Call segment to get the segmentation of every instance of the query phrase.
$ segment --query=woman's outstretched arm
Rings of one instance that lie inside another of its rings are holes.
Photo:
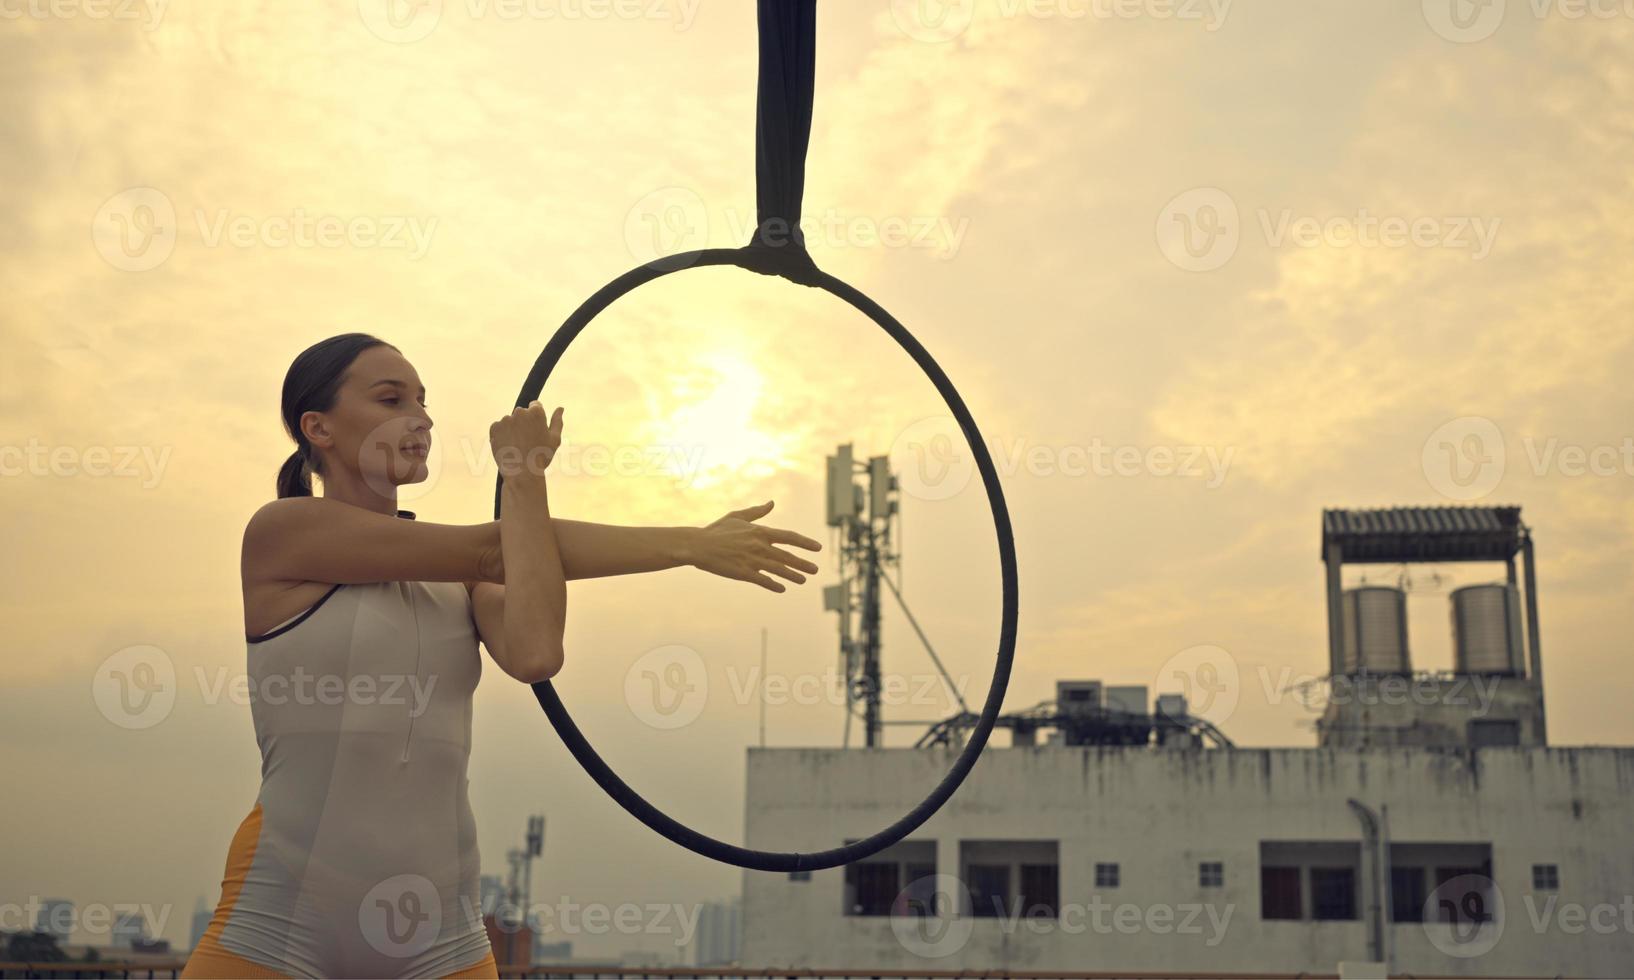
[[[686,526],[625,526],[596,523],[553,517],[553,525],[567,579],[582,579],[657,571],[688,565],[702,528]]]
[[[573,580],[657,571],[690,564],[703,528],[680,526],[631,526],[604,524],[552,517],[549,525],[553,530],[565,579]],[[505,580],[499,520],[473,527],[479,534],[478,547],[483,555],[479,572],[482,581],[502,584]]]
[[[679,566],[693,566],[719,576],[753,582],[771,591],[782,592],[786,588],[767,576],[767,572],[798,584],[805,581],[801,573],[816,573],[819,566],[775,546],[790,545],[821,552],[822,544],[796,532],[752,523],[773,509],[771,502],[733,511],[705,527],[681,526],[620,526],[556,518],[551,520],[565,578],[569,580],[656,571]],[[485,581],[505,582],[503,561],[485,561]],[[502,554],[498,546],[484,551],[491,559]],[[491,524],[491,539],[497,545],[498,522]]]

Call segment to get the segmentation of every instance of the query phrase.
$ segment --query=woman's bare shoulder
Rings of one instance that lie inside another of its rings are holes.
[[[498,551],[497,521],[480,524],[450,524],[404,519],[405,511],[394,516],[341,500],[304,496],[272,500],[255,510],[245,525],[242,547],[242,569],[246,581],[357,583],[388,581],[419,581],[460,582],[481,577],[490,561],[484,557]]]

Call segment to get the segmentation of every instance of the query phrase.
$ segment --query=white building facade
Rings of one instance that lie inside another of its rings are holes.
[[[904,840],[856,865],[793,875],[744,870],[742,963],[759,968],[1055,971],[1197,974],[1335,972],[1341,962],[1374,963],[1394,974],[1475,976],[1534,975],[1634,976],[1634,749],[1589,747],[1212,749],[1049,745],[987,749],[953,798]],[[945,775],[956,749],[749,749],[745,846],[763,850],[813,852],[872,835],[912,809]]]
[[[741,939],[742,904],[739,896],[723,901],[705,902],[700,910],[694,946],[693,966],[729,965],[738,962]]]

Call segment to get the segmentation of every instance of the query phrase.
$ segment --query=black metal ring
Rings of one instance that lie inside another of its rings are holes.
[[[741,867],[767,871],[819,870],[861,860],[900,840],[923,823],[956,791],[984,748],[1002,705],[1012,666],[1017,624],[1018,586],[1013,532],[995,467],[968,409],[934,359],[897,320],[860,291],[815,267],[802,249],[750,247],[706,249],[670,255],[626,272],[592,295],[565,321],[538,357],[515,403],[525,407],[538,397],[546,380],[575,337],[613,301],[647,282],[684,269],[727,264],[823,289],[868,316],[896,340],[930,378],[959,423],[980,470],[990,502],[1000,552],[1003,606],[1001,636],[993,682],[971,738],[944,778],[922,802],[895,823],[873,835],[844,846],[813,853],[760,851],[728,844],[692,830],[651,805],[616,775],[591,747],[568,714],[549,680],[531,685],[540,705],[572,754],[591,777],[632,815],[670,840],[704,856]],[[494,518],[500,518],[500,478],[496,478]]]

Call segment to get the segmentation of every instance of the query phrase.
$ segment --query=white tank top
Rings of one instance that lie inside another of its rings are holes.
[[[253,724],[262,756],[261,825],[249,873],[219,938],[224,947],[249,959],[298,976],[442,976],[478,962],[490,951],[480,905],[480,860],[467,780],[474,693],[482,668],[468,591],[459,582],[383,582],[335,586],[308,610],[247,643]]]

